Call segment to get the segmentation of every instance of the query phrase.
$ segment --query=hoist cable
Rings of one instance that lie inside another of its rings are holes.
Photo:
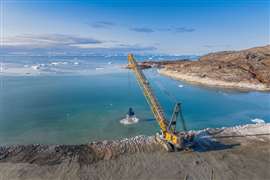
[[[131,90],[131,81],[130,74],[130,70],[129,69],[127,70],[128,76],[128,91],[127,89],[128,93],[128,96],[131,97],[131,93],[132,95]]]
[[[157,86],[163,94],[164,94],[168,97],[170,101],[174,103],[178,102],[178,100],[173,94],[166,90],[166,89],[162,84],[157,78],[152,78],[150,75],[150,79],[152,79]]]

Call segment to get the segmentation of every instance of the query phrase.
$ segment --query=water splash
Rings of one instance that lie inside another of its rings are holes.
[[[135,124],[139,122],[139,119],[138,118],[134,116],[130,117],[127,115],[126,118],[125,118],[121,120],[120,121],[121,124],[128,125]]]

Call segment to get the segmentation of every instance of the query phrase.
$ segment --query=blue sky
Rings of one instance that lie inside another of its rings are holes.
[[[68,52],[80,52],[121,53],[134,52],[138,53],[193,54],[199,55],[214,51],[243,49],[251,47],[269,44],[269,19],[270,5],[269,0],[198,0],[149,0],[145,1],[141,0],[86,0],[82,1],[68,0],[1,0],[1,18],[2,52],[22,51],[43,52],[51,51]]]

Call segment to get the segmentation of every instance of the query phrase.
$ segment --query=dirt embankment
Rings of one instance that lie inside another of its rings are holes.
[[[200,57],[198,61],[192,61],[186,60],[182,61],[162,62],[145,62],[145,65],[149,64],[154,65],[161,67],[160,72],[162,74],[176,79],[183,80],[188,82],[211,86],[218,86],[232,88],[249,89],[253,90],[266,91],[270,91],[270,45],[267,46],[254,48],[240,51],[227,51],[207,54],[207,55]]]
[[[10,179],[14,180],[19,179],[31,180],[46,179],[70,179],[74,180],[79,179],[180,179],[194,179],[209,180],[213,173],[214,180],[225,179],[243,179],[247,180],[256,179],[258,180],[269,179],[270,175],[269,169],[270,165],[270,124],[255,124],[230,128],[214,129],[208,129],[196,132],[195,145],[193,152],[178,152],[168,153],[156,142],[154,137],[138,136],[133,138],[111,141],[94,142],[82,145],[23,145],[0,147],[0,180]]]

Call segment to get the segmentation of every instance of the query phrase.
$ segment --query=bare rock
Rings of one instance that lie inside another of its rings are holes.
[[[259,90],[270,90],[270,45],[262,47],[258,47],[245,50],[237,51],[228,51],[212,53],[200,57],[198,61],[190,61],[186,60],[158,62],[152,62],[157,66],[162,68],[168,71],[170,71],[169,76],[172,76],[172,72],[178,72],[173,76],[177,76],[176,80],[177,79],[184,80],[188,81],[187,78],[181,78],[181,75],[193,76],[195,80],[197,76],[199,78],[193,82],[197,81],[201,84],[208,85],[213,85],[215,81],[219,82],[217,86],[222,86],[220,82],[224,82],[224,87],[226,86],[225,84],[232,84],[232,88],[243,88]],[[207,77],[209,81],[200,81],[200,78],[205,78]],[[163,75],[167,75],[164,72]]]

